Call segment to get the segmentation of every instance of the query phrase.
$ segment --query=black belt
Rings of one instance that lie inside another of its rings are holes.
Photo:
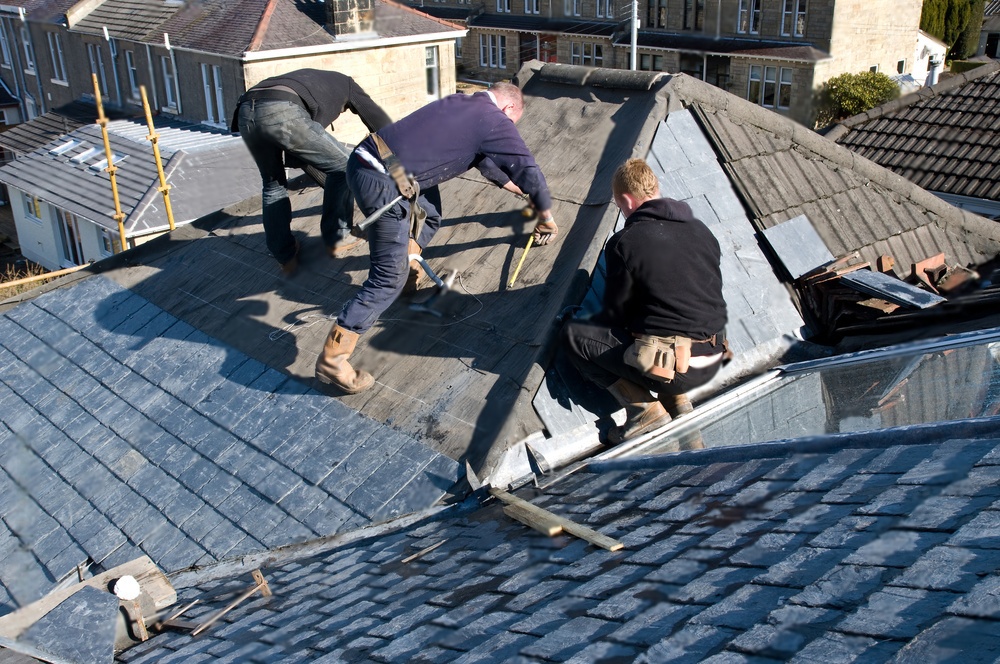
[[[299,95],[289,90],[278,89],[274,88],[264,88],[262,89],[252,89],[244,93],[240,98],[240,103],[250,100],[261,101],[285,101],[294,103],[307,111],[306,105]]]

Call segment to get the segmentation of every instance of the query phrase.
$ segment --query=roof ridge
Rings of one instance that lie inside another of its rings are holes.
[[[279,0],[268,0],[253,35],[247,48],[248,51],[256,51],[262,44],[270,23],[270,21]]]

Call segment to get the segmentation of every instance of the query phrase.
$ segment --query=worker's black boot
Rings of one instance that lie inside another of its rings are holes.
[[[374,382],[373,376],[365,371],[356,371],[348,361],[355,348],[360,335],[336,325],[331,329],[323,349],[316,362],[315,371],[316,378],[322,383],[336,386],[348,394],[356,394],[371,387]]]
[[[402,292],[403,295],[410,295],[416,292],[419,288],[421,284],[423,274],[423,270],[417,261],[410,261],[407,279]],[[410,238],[408,248],[408,255],[421,254],[422,250],[415,240]]]
[[[684,394],[675,395],[663,394],[659,394],[659,400],[667,412],[672,418],[676,418],[682,415],[693,412],[693,406],[689,398]]]
[[[614,427],[609,431],[608,440],[610,444],[617,444],[638,436],[658,428],[670,422],[672,418],[666,411],[661,403],[653,398],[649,391],[625,379],[620,379],[613,384],[608,389],[619,404],[625,408],[626,416],[626,421],[624,425]]]

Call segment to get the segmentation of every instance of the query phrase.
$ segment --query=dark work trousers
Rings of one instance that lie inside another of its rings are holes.
[[[605,389],[609,387],[619,379],[624,378],[658,394],[677,395],[683,394],[706,383],[713,378],[723,364],[721,360],[708,367],[696,369],[691,367],[685,374],[675,374],[673,381],[665,382],[648,378],[624,361],[626,351],[634,341],[631,333],[621,328],[612,328],[584,320],[568,320],[562,329],[562,346],[573,365],[588,380]],[[705,355],[722,352],[723,347],[714,348],[707,346]]]
[[[345,304],[338,318],[338,324],[346,330],[360,334],[366,332],[399,295],[405,284],[408,273],[408,249],[410,233],[409,203],[404,200],[393,206],[368,228],[368,238],[370,265],[368,277],[354,297]],[[347,166],[347,180],[361,210],[366,217],[399,195],[395,182],[387,175],[365,164],[356,156],[352,156]],[[436,186],[419,197],[418,202],[427,213],[425,225],[418,242],[421,247],[427,246],[440,224],[440,199]]]
[[[283,156],[286,152],[326,174],[320,225],[323,241],[329,247],[349,235],[353,225],[353,200],[346,182],[345,168],[351,151],[312,119],[306,110],[293,102],[278,100],[246,100],[240,104],[238,119],[240,133],[259,169],[262,179],[263,223],[267,248],[279,262],[285,263],[295,255],[295,241],[291,231],[292,210],[288,196]]]

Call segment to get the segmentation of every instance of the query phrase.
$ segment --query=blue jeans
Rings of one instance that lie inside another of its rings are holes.
[[[400,294],[406,282],[409,264],[408,249],[410,234],[409,203],[404,200],[393,206],[368,228],[370,268],[368,277],[354,297],[345,304],[338,318],[338,324],[345,329],[361,334],[367,331]],[[351,157],[347,167],[347,181],[363,213],[366,217],[399,195],[396,184],[389,176],[362,164],[358,157]],[[427,211],[427,218],[418,242],[421,247],[427,246],[441,223],[440,199],[436,186],[427,190],[427,198],[422,193],[417,202]]]
[[[330,247],[350,233],[353,225],[353,200],[346,182],[345,168],[351,151],[314,121],[305,109],[292,102],[276,100],[246,100],[240,106],[238,120],[240,133],[259,169],[262,179],[263,223],[267,248],[279,262],[287,262],[295,255],[295,241],[291,231],[292,212],[287,190],[283,153],[288,153],[326,174],[320,226],[324,243]]]

